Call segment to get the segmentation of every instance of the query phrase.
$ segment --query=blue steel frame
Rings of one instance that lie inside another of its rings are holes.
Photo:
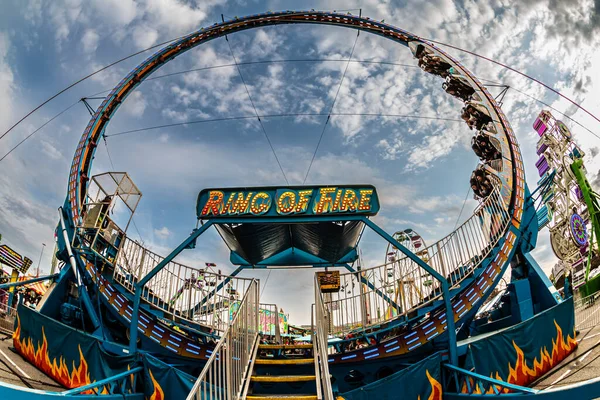
[[[449,378],[458,386],[462,378],[467,385],[467,389],[468,393],[458,393],[445,390],[442,397],[447,400],[472,399],[488,399],[492,396],[497,396],[503,399],[520,399],[533,396],[537,399],[550,400],[563,400],[567,398],[581,400],[598,398],[598,393],[600,393],[600,377],[552,389],[539,390],[515,385],[488,377],[451,365],[445,364],[444,366],[449,374]],[[473,393],[478,387],[480,391],[485,386],[489,386],[510,389],[512,393],[507,393],[481,394]]]
[[[199,228],[192,231],[191,235],[167,256],[150,272],[135,284],[135,293],[134,304],[130,326],[130,339],[129,348],[131,355],[137,352],[137,337],[139,310],[141,299],[141,295],[144,285],[151,279],[163,268],[185,249],[191,247],[201,235],[213,225],[220,224],[238,224],[246,222],[259,223],[304,223],[323,222],[360,221],[388,242],[397,248],[414,262],[434,277],[441,284],[446,312],[449,317],[454,315],[451,303],[448,281],[425,262],[397,241],[366,216],[356,215],[342,217],[338,216],[298,217],[291,218],[287,217],[259,217],[250,219],[230,218],[220,218],[216,220],[208,220]],[[458,365],[456,335],[454,318],[447,317],[449,346],[449,360],[451,364]],[[234,274],[248,267],[240,266]],[[227,284],[223,281],[220,285]]]
[[[6,289],[12,287],[20,286],[47,280],[52,280],[58,277],[59,277],[60,273],[56,273],[54,274],[30,279],[30,280],[14,282],[10,283],[0,284],[0,289]]]

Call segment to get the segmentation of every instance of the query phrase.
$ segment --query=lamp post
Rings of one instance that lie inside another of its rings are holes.
[[[38,263],[36,277],[39,277],[40,273],[40,268],[41,260],[43,255],[44,249],[46,245],[45,243],[42,243],[42,247],[40,257]]]

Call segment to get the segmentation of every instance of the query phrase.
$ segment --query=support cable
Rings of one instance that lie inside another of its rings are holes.
[[[573,118],[563,112],[560,111],[545,102],[534,97],[520,90],[513,87],[511,87],[511,89],[535,101],[540,103],[565,117],[582,128],[586,130],[597,138],[600,139],[600,135],[597,134]]]
[[[447,118],[436,116],[410,115],[406,114],[394,114],[372,113],[333,113],[329,114],[321,113],[285,113],[281,114],[268,114],[258,116],[261,118],[279,118],[305,116],[354,116],[373,117],[418,119],[443,121],[464,123],[465,120],[453,118]],[[147,127],[124,131],[117,132],[112,134],[105,134],[104,137],[113,137],[150,130],[204,123],[231,121],[249,119],[253,119],[257,116],[238,116],[236,117],[228,117],[188,121],[179,123],[175,123],[151,126]]]
[[[157,47],[161,47],[180,38],[180,37],[172,39],[157,44],[129,55],[111,63],[89,74],[69,85],[52,96],[33,109],[14,124],[6,131],[0,136],[0,141],[10,132],[22,122],[42,107],[47,104],[51,101],[72,88],[80,83],[97,74],[113,66],[138,55]]]
[[[79,100],[72,104],[54,116],[32,132],[13,147],[5,154],[0,158],[0,163],[9,155],[26,141],[42,129],[51,122],[63,114],[68,111],[80,102]]]
[[[224,35],[229,48],[230,52],[235,64],[241,80],[244,86],[246,92],[261,128],[272,152],[287,184],[290,185],[287,177],[278,157],[258,112],[245,81],[242,73],[235,56],[227,35]],[[223,14],[222,17],[223,20]]]
[[[316,156],[327,127],[331,117],[331,113],[332,113],[342,85],[355,49],[360,32],[360,29],[357,33],[349,58],[343,73],[336,93],[333,101],[330,108],[328,115],[322,130],[307,171],[302,184],[306,183],[308,177]]]
[[[461,209],[457,218],[453,229],[452,230],[453,233],[455,231],[458,224],[461,216],[463,212],[465,206],[469,195],[471,191],[471,186],[469,186],[468,190],[462,205]]]
[[[110,164],[113,171],[116,171],[109,150],[106,138],[106,136],[103,136],[105,147]],[[141,242],[142,246],[144,246],[144,241],[135,221],[134,215],[132,213],[131,220]]]
[[[269,271],[266,279],[265,280],[264,286],[262,288],[261,292],[259,296],[259,299],[263,297],[262,296],[267,286],[268,281],[270,277],[272,270],[273,269],[269,269]]]
[[[408,68],[421,68],[417,65],[385,61],[363,60],[335,59],[325,59],[297,59],[265,60],[241,62],[237,62],[237,66],[268,64],[303,62],[309,63],[322,62],[345,62],[365,64],[376,64],[394,66],[400,66]],[[230,67],[235,67],[236,63],[229,63],[212,66],[182,70],[157,76],[151,76],[143,81],[146,82],[184,74],[194,72],[198,72],[215,69]],[[92,99],[99,95],[110,92],[113,88],[109,88],[86,97],[88,99]],[[105,99],[101,97],[97,99]]]
[[[490,58],[474,52],[449,44],[442,42],[429,39],[424,39],[424,40],[440,45],[449,47],[453,49],[461,51],[473,56],[480,58],[493,63],[518,74],[526,78],[535,82],[556,94],[562,98],[566,100],[580,109],[600,123],[600,119],[593,114],[589,111],[577,103],[545,83],[527,74],[498,61],[496,61]]]

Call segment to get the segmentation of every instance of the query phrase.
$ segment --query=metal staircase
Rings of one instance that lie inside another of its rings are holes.
[[[315,366],[315,359],[313,353],[313,345],[308,344],[292,345],[270,345],[264,344],[258,346],[258,352],[253,363],[253,372],[250,378],[250,387],[246,399],[251,400],[272,400],[277,399],[310,400],[316,400],[320,398],[317,393]]]

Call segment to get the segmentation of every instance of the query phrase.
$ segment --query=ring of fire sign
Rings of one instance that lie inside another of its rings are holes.
[[[343,186],[302,186],[285,188],[273,187],[210,189],[205,189],[200,192],[197,203],[197,215],[199,219],[209,219],[222,217],[295,216],[346,215],[375,215],[379,211],[380,205],[375,187],[371,185],[345,185]]]

